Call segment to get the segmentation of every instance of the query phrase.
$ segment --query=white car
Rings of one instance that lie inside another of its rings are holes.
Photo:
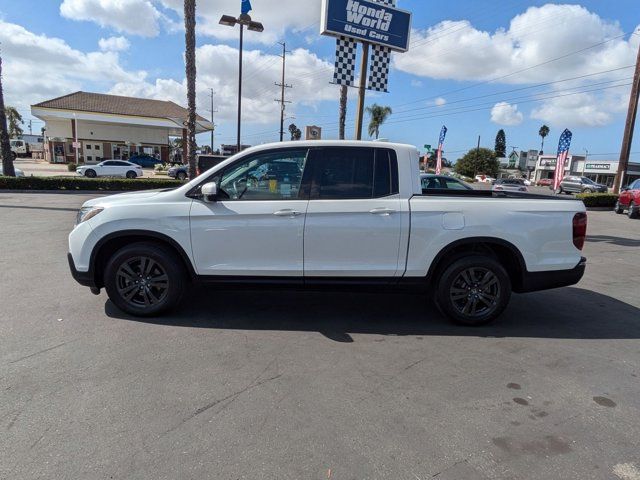
[[[17,177],[24,177],[25,175],[23,171],[19,169],[14,167],[15,175]],[[3,166],[0,161],[0,175],[3,175]]]
[[[466,325],[481,325],[497,317],[505,308],[512,292],[526,292],[575,284],[583,275],[586,261],[581,255],[586,233],[585,205],[580,201],[546,197],[524,198],[508,192],[498,196],[487,190],[421,189],[418,150],[410,145],[374,142],[309,140],[262,145],[242,151],[178,188],[107,196],[87,201],[78,213],[76,225],[69,237],[69,264],[73,278],[96,294],[104,287],[115,306],[133,315],[153,316],[178,305],[190,281],[212,284],[276,284],[312,286],[383,285],[412,288],[424,297],[431,289],[441,311],[450,319]]]
[[[483,175],[476,175],[475,178],[476,181],[482,183],[491,183],[495,181],[495,179],[489,176]]]
[[[106,160],[94,165],[84,165],[77,168],[76,173],[89,178],[102,177],[124,177],[132,179],[143,176],[143,171],[141,166],[127,161],[119,160]]]

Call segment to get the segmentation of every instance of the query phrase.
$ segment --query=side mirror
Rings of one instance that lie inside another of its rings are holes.
[[[216,182],[210,182],[202,185],[201,190],[203,201],[208,202],[215,202],[217,195],[217,186]]]
[[[628,191],[630,189],[628,185],[626,186],[621,187],[621,191]]]

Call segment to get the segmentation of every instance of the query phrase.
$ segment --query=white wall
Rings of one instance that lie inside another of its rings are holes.
[[[151,127],[120,125],[93,122],[82,120],[77,120],[78,138],[82,140],[108,141],[121,143],[125,142],[159,144],[163,145],[168,143],[168,129],[161,127]],[[46,133],[47,137],[53,137],[72,138],[72,120],[50,120],[46,122]]]

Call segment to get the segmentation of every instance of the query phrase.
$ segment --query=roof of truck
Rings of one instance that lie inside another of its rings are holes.
[[[251,150],[259,150],[281,147],[305,147],[332,146],[361,147],[415,149],[416,147],[409,144],[395,143],[383,141],[369,141],[347,140],[300,140],[298,141],[293,141],[277,142],[258,145],[242,151],[245,152]]]

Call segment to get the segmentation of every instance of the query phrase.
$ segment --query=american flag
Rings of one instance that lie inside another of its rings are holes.
[[[560,137],[558,148],[556,166],[554,177],[553,187],[554,191],[557,191],[564,176],[565,165],[568,155],[572,137],[572,132],[567,129],[565,129]]]
[[[441,173],[442,163],[442,150],[447,131],[447,127],[443,125],[440,133],[438,146],[437,153],[436,174],[440,174]]]

